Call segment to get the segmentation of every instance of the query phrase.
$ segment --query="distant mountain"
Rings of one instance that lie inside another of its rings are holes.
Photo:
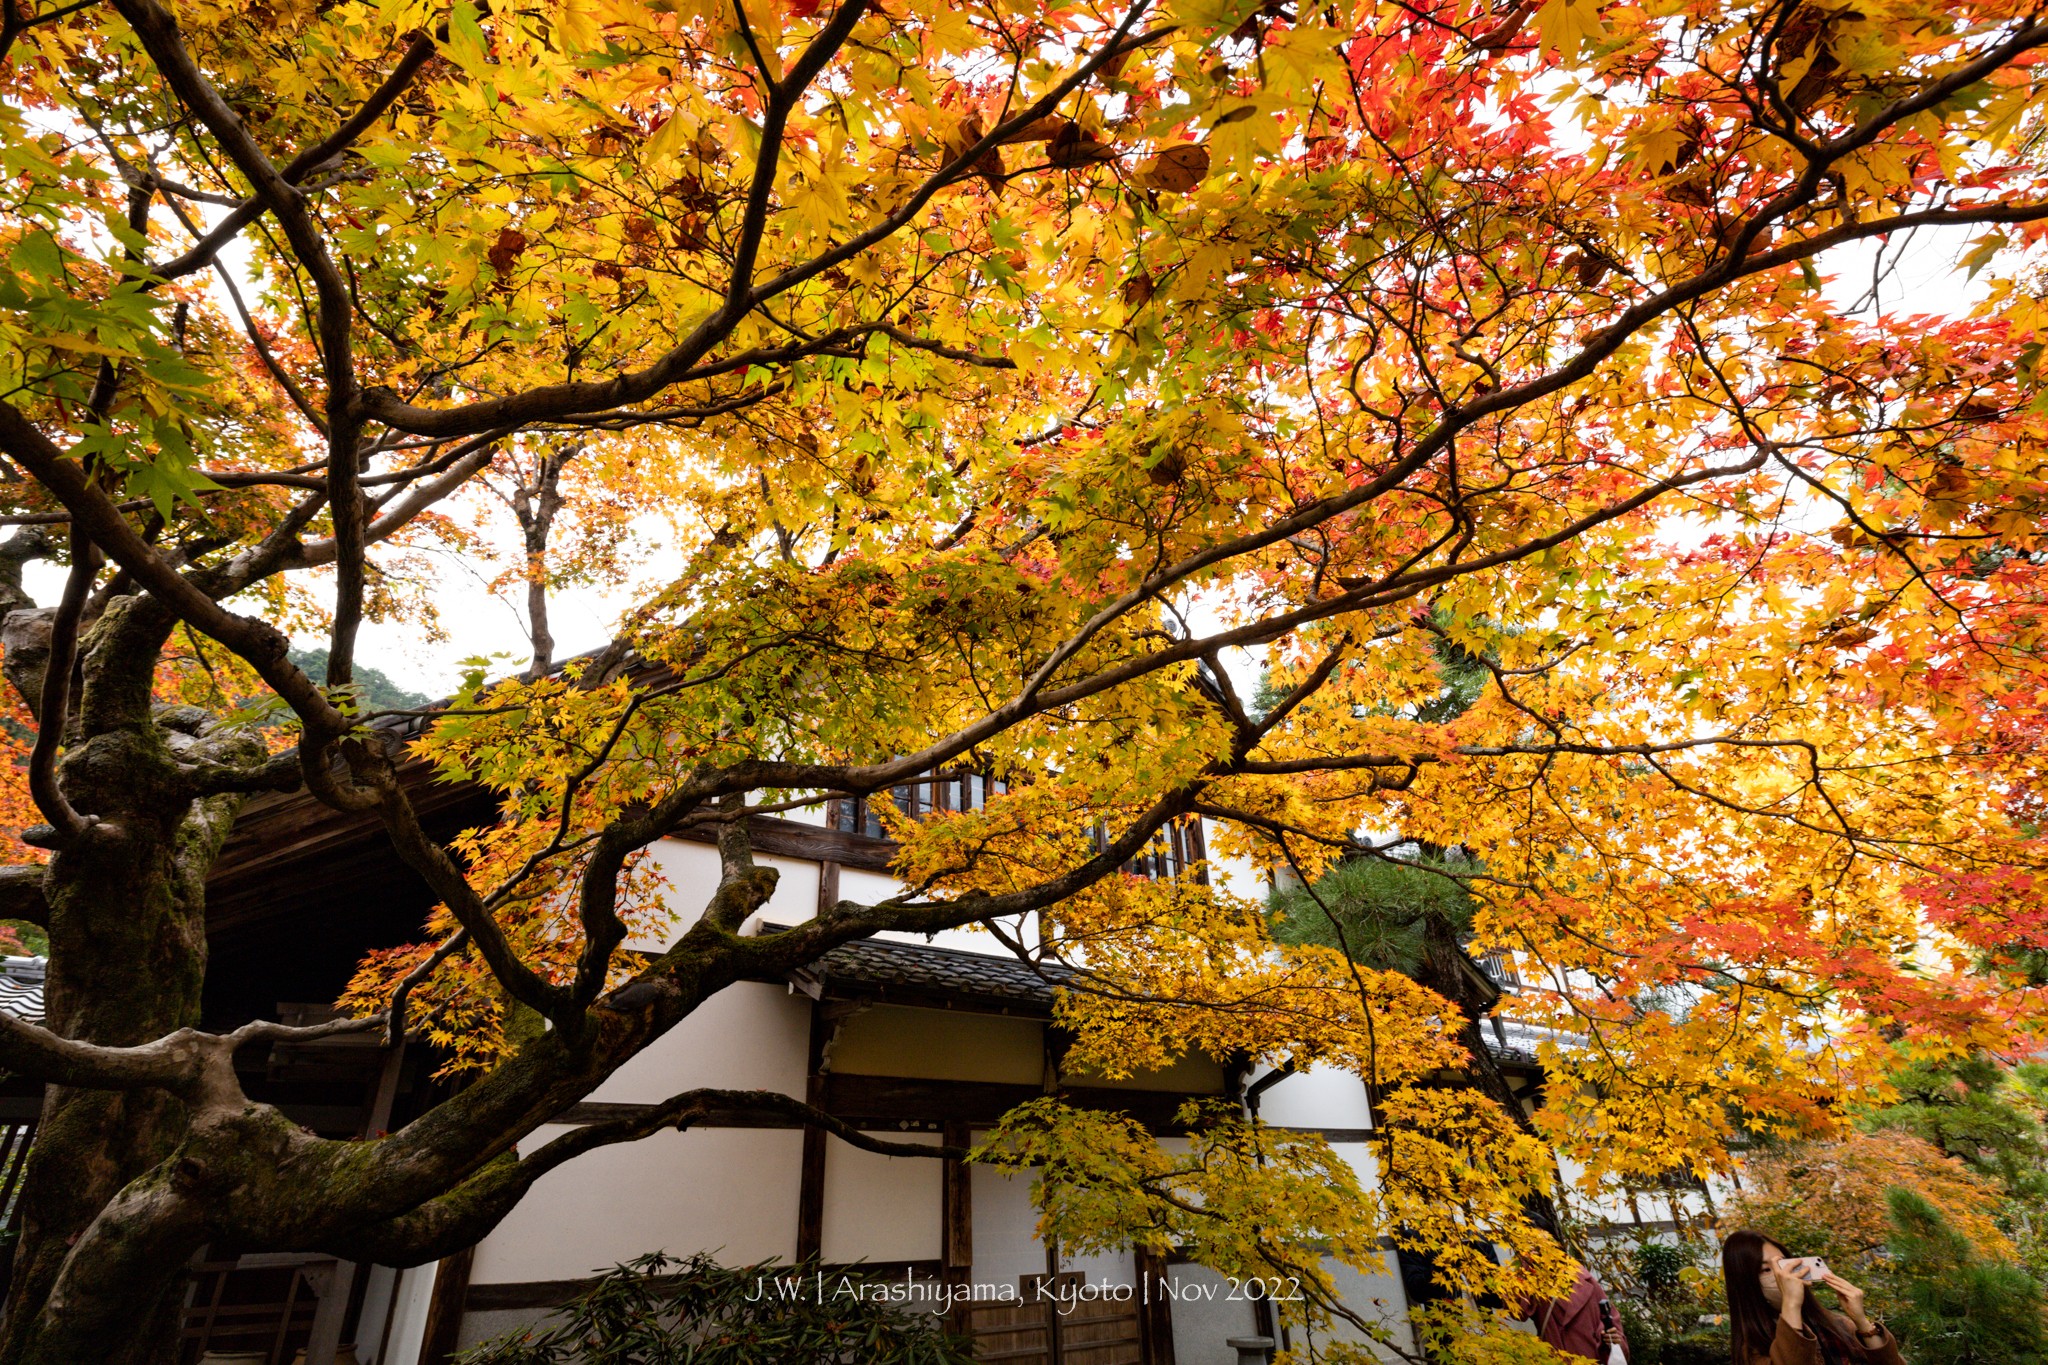
[[[362,699],[369,711],[417,709],[427,706],[434,699],[403,689],[379,669],[358,662],[353,669],[355,684],[362,689]],[[325,647],[310,649],[294,648],[289,651],[290,661],[322,683],[326,681],[329,652]]]

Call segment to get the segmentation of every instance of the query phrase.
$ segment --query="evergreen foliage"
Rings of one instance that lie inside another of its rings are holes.
[[[1904,1298],[1890,1322],[1911,1359],[1948,1365],[2039,1365],[2048,1346],[2044,1330],[2041,1286],[2017,1264],[1981,1257],[1966,1236],[1955,1230],[1932,1204],[1908,1188],[1895,1187],[1886,1195],[1894,1233],[1891,1245]]]
[[[381,670],[358,662],[353,667],[353,678],[361,706],[367,712],[420,709],[429,705],[432,699],[402,687]],[[294,648],[289,653],[290,662],[324,685],[326,681],[329,651],[324,647],[312,648]]]
[[[1276,938],[1291,944],[1317,944],[1346,952],[1362,965],[1415,977],[1422,971],[1427,936],[1433,920],[1446,924],[1461,940],[1470,930],[1476,903],[1456,874],[1471,872],[1472,864],[1459,858],[1417,859],[1404,863],[1361,857],[1341,863],[1316,880],[1313,892],[1300,886],[1275,891],[1268,904]]]
[[[2004,1185],[2015,1197],[2048,1194],[2048,1173],[2042,1167],[2042,1129],[2035,1116],[2014,1100],[2011,1091],[2018,1078],[1994,1059],[1978,1053],[1967,1058],[1912,1062],[1890,1077],[1900,1092],[1899,1101],[1873,1115],[1872,1124],[1911,1132]],[[2026,1064],[2021,1072],[2048,1073],[2040,1064]]]
[[[945,1335],[937,1315],[887,1302],[876,1286],[861,1294],[846,1286],[860,1282],[858,1272],[820,1272],[816,1265],[787,1266],[772,1262],[728,1268],[701,1254],[683,1260],[654,1252],[616,1267],[541,1325],[495,1338],[458,1357],[459,1365],[795,1365],[973,1365],[964,1345]]]

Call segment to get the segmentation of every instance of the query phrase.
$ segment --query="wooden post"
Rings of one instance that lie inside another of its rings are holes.
[[[798,1217],[794,1259],[800,1263],[821,1256],[827,1137],[823,1130],[813,1125],[805,1125],[802,1135]],[[824,1055],[831,1028],[822,1005],[814,1001],[812,1005],[807,1067],[806,1103],[822,1108],[824,1097]]]
[[[351,1325],[347,1320],[355,1300],[360,1271],[357,1262],[343,1260],[336,1265],[319,1300],[306,1353],[306,1365],[334,1365],[345,1332]],[[387,1130],[403,1068],[405,1044],[403,1038],[388,1050],[371,1093],[371,1100],[363,1131],[365,1139],[377,1138]]]
[[[474,1252],[473,1246],[438,1261],[431,1292],[419,1365],[446,1365],[458,1347]]]
[[[1135,1252],[1136,1272],[1140,1289],[1140,1348],[1143,1365],[1175,1365],[1168,1283],[1167,1261],[1163,1255],[1140,1248]]]
[[[942,1282],[949,1286],[969,1286],[972,1282],[972,1224],[971,1189],[972,1169],[966,1162],[948,1158],[943,1163],[941,1248]],[[949,1306],[949,1327],[956,1335],[965,1335],[969,1327],[970,1304],[962,1297],[955,1297]],[[942,1142],[949,1146],[966,1147],[971,1145],[971,1130],[964,1122],[947,1122],[942,1129]]]

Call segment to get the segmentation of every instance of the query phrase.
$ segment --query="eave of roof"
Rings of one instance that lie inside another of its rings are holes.
[[[1029,964],[1016,958],[884,939],[866,939],[838,946],[810,965],[791,974],[790,982],[814,998],[833,998],[1050,1018],[1057,988],[1077,974],[1060,964]]]
[[[9,957],[0,960],[0,1011],[26,1022],[41,1024],[45,1019],[44,989],[46,972],[45,959],[30,957]]]

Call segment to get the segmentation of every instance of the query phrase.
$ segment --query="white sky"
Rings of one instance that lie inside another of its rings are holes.
[[[501,671],[514,671],[530,658],[521,587],[495,594],[487,588],[505,561],[465,562],[465,556],[438,551],[441,640],[414,619],[365,624],[359,636],[358,663],[383,670],[403,687],[437,697],[455,690],[463,659],[500,653],[510,656]],[[1945,234],[1923,233],[1916,240],[1883,248],[1894,268],[1879,290],[1882,308],[1893,313],[1955,313],[1966,309],[1981,293],[1956,266],[1973,234],[1953,230]],[[610,639],[618,617],[627,606],[667,580],[681,562],[672,549],[656,548],[638,567],[634,583],[623,589],[568,588],[551,593],[551,621],[558,660],[600,647]],[[1832,252],[1819,264],[1831,297],[1846,307],[1869,291],[1878,244],[1864,243]],[[27,585],[40,601],[53,603],[61,590],[62,572],[49,564],[35,564],[26,575]],[[1230,662],[1241,686],[1255,686],[1258,661],[1249,653]],[[646,534],[659,547],[667,544],[663,531],[650,525]],[[509,531],[510,515],[500,509],[499,517]],[[246,280],[242,261],[230,265]],[[325,642],[307,638],[298,643],[312,645]]]

